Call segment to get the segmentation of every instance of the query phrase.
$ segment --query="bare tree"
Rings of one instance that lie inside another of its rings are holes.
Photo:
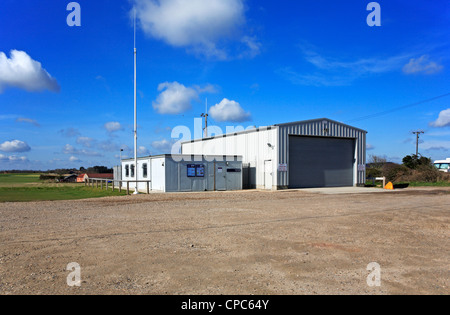
[[[372,168],[380,169],[381,168],[387,163],[387,157],[385,156],[370,155],[369,157],[369,161],[368,161]]]

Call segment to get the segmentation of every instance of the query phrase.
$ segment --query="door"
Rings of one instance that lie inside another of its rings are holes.
[[[265,173],[264,171],[265,181],[265,189],[268,190],[272,190],[273,182],[273,174],[272,161],[268,160],[270,161],[265,161],[265,165],[264,167]]]
[[[317,137],[289,136],[289,188],[296,188],[323,187],[339,187],[354,186],[355,143],[355,139]]]
[[[226,191],[227,189],[226,180],[227,168],[225,163],[220,163],[216,162],[215,165],[215,190],[220,191]]]

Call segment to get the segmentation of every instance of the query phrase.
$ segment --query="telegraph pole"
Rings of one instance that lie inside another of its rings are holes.
[[[419,154],[419,143],[420,135],[425,133],[423,132],[425,131],[416,131],[412,133],[415,135],[416,135],[416,155],[418,158]]]

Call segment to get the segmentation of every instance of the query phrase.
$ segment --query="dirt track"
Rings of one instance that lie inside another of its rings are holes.
[[[296,191],[177,194],[121,197],[83,201],[0,204],[0,294],[356,294],[449,294],[450,258],[450,188],[430,189],[410,189],[396,193],[324,195]],[[81,267],[82,286],[73,288],[67,286],[66,279],[70,272],[65,267],[72,262],[77,262]],[[370,288],[365,281],[370,272],[365,269],[371,261],[381,265],[381,287]]]

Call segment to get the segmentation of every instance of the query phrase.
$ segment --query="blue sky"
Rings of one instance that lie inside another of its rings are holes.
[[[450,93],[450,7],[448,1],[378,1],[381,9],[381,26],[368,27],[367,21],[369,1],[353,0],[346,1],[192,0],[117,0],[77,1],[81,8],[81,26],[70,27],[67,23],[69,1],[2,0],[0,4],[0,169],[48,169],[100,165],[112,166],[118,163],[119,149],[124,148],[124,156],[133,156],[133,37],[132,8],[136,5],[137,15],[139,145],[141,154],[168,153],[170,149],[172,129],[178,125],[194,128],[194,119],[205,111],[205,102],[208,98],[210,123],[223,129],[227,126],[260,126],[325,117],[368,130],[368,154],[383,155],[398,163],[404,155],[415,153],[415,139],[411,132],[420,129],[426,131],[421,140],[421,153],[434,159],[450,158],[450,95],[365,120],[361,118]]]

